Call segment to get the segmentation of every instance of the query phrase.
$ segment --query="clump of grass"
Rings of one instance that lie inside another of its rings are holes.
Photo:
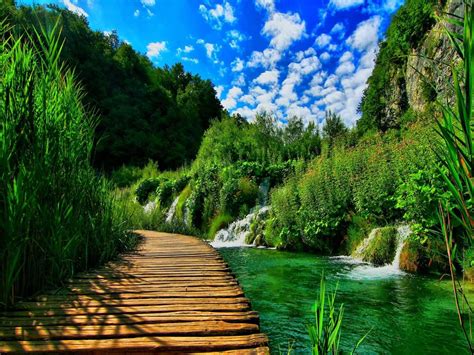
[[[222,213],[213,218],[210,224],[209,230],[208,233],[208,239],[213,239],[217,232],[222,229],[227,227],[233,220],[234,219],[231,215],[224,213]]]
[[[320,282],[320,289],[319,300],[316,301],[314,307],[315,319],[314,323],[310,323],[307,327],[310,338],[311,346],[311,351],[313,355],[333,354],[339,354],[343,352],[340,349],[341,332],[344,310],[343,304],[336,308],[336,301],[337,289],[328,295],[326,289],[326,282],[323,274]],[[369,331],[356,343],[351,353],[354,353],[370,332]]]
[[[107,261],[121,251],[132,247],[137,240],[127,232],[123,221],[117,219],[117,214],[108,183],[96,175],[90,165],[95,125],[95,120],[85,112],[81,104],[82,90],[76,83],[73,71],[66,69],[59,60],[62,47],[58,22],[48,30],[42,28],[28,38],[16,38],[5,23],[0,23],[0,30],[0,166],[0,304],[8,306],[21,297],[31,295],[46,286],[52,286],[79,270]]]
[[[439,160],[443,167],[440,171],[443,179],[445,191],[449,194],[449,201],[440,201],[439,208],[440,233],[445,239],[454,296],[459,322],[466,339],[470,352],[474,353],[472,334],[465,323],[464,313],[468,313],[470,322],[472,312],[461,285],[457,280],[455,265],[459,262],[457,250],[471,246],[474,235],[474,179],[474,146],[473,133],[474,125],[473,121],[474,87],[474,9],[472,0],[464,0],[464,18],[453,16],[446,20],[458,31],[447,29],[446,31],[452,45],[461,61],[462,70],[457,70],[453,65],[452,70],[456,100],[456,105],[440,104],[442,111],[442,118],[438,123],[438,133],[442,139],[442,144],[438,146],[437,152]]]

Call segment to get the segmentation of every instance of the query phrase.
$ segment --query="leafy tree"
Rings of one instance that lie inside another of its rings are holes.
[[[325,117],[325,124],[323,127],[323,137],[327,139],[331,148],[334,144],[335,140],[344,135],[348,130],[343,121],[342,120],[341,116],[334,113],[330,111],[327,111]]]

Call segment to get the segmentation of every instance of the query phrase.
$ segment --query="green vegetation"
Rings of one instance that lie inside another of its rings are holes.
[[[474,6],[471,1],[465,1],[464,18],[461,22],[456,16],[447,20],[452,24],[458,27],[459,31],[447,30],[448,35],[462,63],[462,69],[458,71],[453,65],[452,73],[454,81],[454,90],[456,94],[456,105],[452,107],[446,104],[441,104],[443,117],[438,123],[438,133],[443,141],[438,146],[437,153],[443,169],[440,169],[444,189],[451,199],[439,202],[439,217],[441,233],[445,240],[455,301],[459,322],[465,336],[470,352],[474,353],[472,334],[469,330],[473,324],[465,325],[464,313],[468,314],[471,323],[472,310],[467,302],[462,286],[456,282],[456,264],[464,264],[459,260],[463,257],[458,255],[458,249],[464,250],[472,245],[472,240],[474,236],[474,184],[473,180],[474,172],[474,138],[473,101],[474,79]],[[472,256],[472,250],[468,250],[467,257]],[[469,267],[472,262],[468,262]]]
[[[49,31],[38,28],[38,32],[31,32],[29,37],[20,37],[13,35],[10,27],[2,21],[0,32],[0,70],[2,74],[0,81],[0,236],[0,304],[8,306],[21,297],[31,295],[46,286],[52,286],[76,272],[109,260],[122,251],[132,248],[138,241],[126,232],[122,217],[123,211],[116,207],[109,193],[109,184],[95,173],[90,164],[95,124],[93,118],[85,111],[81,102],[83,94],[72,72],[62,65],[60,60],[61,46],[58,23]]]
[[[340,346],[341,334],[344,306],[342,303],[337,310],[335,303],[336,303],[337,288],[332,294],[327,295],[326,288],[326,282],[323,274],[320,281],[319,300],[315,302],[314,306],[315,318],[315,322],[307,325],[311,344],[311,351],[313,355],[333,354],[337,354],[341,353]],[[352,355],[364,340],[369,333],[368,333],[357,342],[351,353]]]
[[[82,104],[95,110],[99,119],[94,131],[94,166],[108,170],[118,168],[124,164],[142,166],[150,160],[158,161],[162,169],[177,168],[194,159],[199,147],[203,133],[208,127],[211,119],[220,118],[222,109],[211,82],[186,72],[181,64],[176,64],[171,67],[156,68],[146,56],[138,53],[128,44],[120,40],[115,32],[109,35],[93,31],[89,27],[86,19],[56,6],[14,7],[14,0],[5,0],[0,3],[0,18],[5,20],[13,27],[12,31],[21,34],[31,33],[40,26],[47,28],[57,22],[62,31],[59,42],[64,44],[60,56],[61,61],[69,68],[74,68],[78,80],[87,94],[80,97]]]
[[[271,227],[274,246],[290,248],[302,245],[321,252],[338,251],[345,244],[345,249],[350,252],[367,236],[371,227],[394,223],[402,219],[410,223],[415,222],[420,226],[415,230],[417,238],[425,242],[433,225],[435,211],[429,207],[437,204],[436,197],[441,196],[437,179],[436,158],[431,149],[433,132],[432,127],[416,123],[401,135],[397,132],[367,135],[354,147],[335,147],[330,155],[323,154],[308,165],[308,169],[304,174],[290,179],[283,185],[273,190],[271,196]],[[417,204],[422,205],[422,209],[417,209]],[[419,193],[426,190],[430,193]]]

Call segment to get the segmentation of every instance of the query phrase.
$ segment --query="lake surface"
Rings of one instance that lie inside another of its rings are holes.
[[[267,249],[247,248],[223,248],[218,250],[236,275],[247,296],[251,301],[253,309],[259,312],[262,331],[270,337],[270,346],[273,353],[286,352],[290,343],[297,354],[308,353],[309,341],[305,325],[313,319],[312,307],[318,296],[321,275],[324,270],[329,290],[338,285],[338,294],[337,301],[345,304],[342,337],[342,349],[350,351],[359,338],[371,329],[373,329],[359,349],[358,353],[371,354],[462,354],[467,353],[465,341],[458,323],[449,282],[427,277],[410,275],[388,268],[376,268],[356,262],[349,258],[333,258],[316,256],[312,254],[285,252]],[[474,293],[471,288],[468,299],[474,300]]]

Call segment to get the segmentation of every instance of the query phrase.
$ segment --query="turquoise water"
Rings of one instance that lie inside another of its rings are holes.
[[[228,248],[219,250],[237,277],[252,305],[253,309],[259,312],[262,331],[270,337],[270,345],[273,353],[284,352],[288,349],[288,344],[292,344],[296,354],[307,353],[308,341],[305,324],[312,319],[311,307],[317,298],[321,274],[324,270],[330,289],[338,283],[338,295],[337,300],[345,304],[342,339],[343,350],[350,350],[360,337],[371,329],[373,329],[359,349],[359,353],[376,354],[462,354],[467,353],[464,340],[458,324],[449,282],[426,277],[405,274],[389,268],[378,269],[356,263],[350,259],[321,257],[310,254],[251,248]],[[474,298],[471,290],[468,298]]]

